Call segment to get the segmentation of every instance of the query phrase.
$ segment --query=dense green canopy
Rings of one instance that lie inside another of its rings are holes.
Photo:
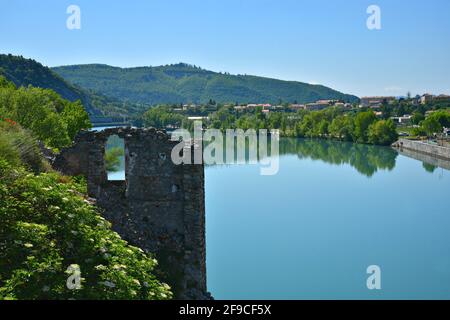
[[[75,136],[80,129],[90,128],[91,124],[88,116],[80,101],[71,102],[62,98],[52,90],[32,87],[32,86],[16,88],[14,84],[6,80],[4,77],[0,76],[0,118],[13,120],[18,123],[23,127],[30,130],[36,137],[50,147],[55,148],[61,148],[70,145]]]
[[[261,77],[244,75],[233,75],[226,73],[219,73],[206,70],[183,63],[179,64],[153,67],[121,68],[98,64],[65,66],[53,68],[53,70],[67,80],[77,85],[123,101],[151,104],[170,103],[207,103],[211,98],[219,103],[262,103],[297,102],[301,103],[314,102],[321,99],[336,99],[351,102],[358,101],[357,97],[339,92],[321,85],[314,85],[292,81],[285,81]]]

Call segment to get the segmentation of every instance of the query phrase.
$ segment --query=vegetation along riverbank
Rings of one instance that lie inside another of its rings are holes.
[[[77,131],[91,127],[89,119],[81,104],[63,99],[53,91],[30,87],[20,88],[0,77],[0,299],[168,299],[172,297],[171,289],[156,277],[157,262],[151,254],[130,245],[111,229],[111,224],[103,218],[91,199],[87,198],[85,178],[78,177],[67,177],[53,171],[41,151],[42,144],[48,149],[56,150],[69,145]]]

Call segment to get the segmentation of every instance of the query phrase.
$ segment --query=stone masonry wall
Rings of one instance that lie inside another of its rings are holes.
[[[400,139],[391,146],[401,149],[399,150],[405,149],[433,156],[442,159],[446,160],[450,160],[450,148],[445,147],[431,144],[419,141],[410,140],[406,139]]]
[[[96,198],[98,206],[103,209],[105,217],[112,223],[113,227],[124,239],[148,252],[154,253],[160,264],[161,277],[172,286],[176,297],[182,299],[206,299],[210,298],[206,288],[205,208],[204,201],[204,168],[202,164],[190,165],[175,165],[171,160],[172,147],[179,142],[173,142],[165,132],[153,129],[115,128],[97,132],[82,132],[77,136],[73,147],[63,150],[54,160],[54,167],[67,175],[86,175],[89,196]],[[112,135],[117,135],[125,141],[125,181],[108,181],[104,161],[106,140]]]

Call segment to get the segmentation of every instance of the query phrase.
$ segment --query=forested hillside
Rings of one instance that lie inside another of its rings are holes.
[[[294,102],[303,103],[314,102],[321,99],[337,99],[352,102],[359,100],[356,96],[348,95],[320,85],[314,85],[292,81],[286,81],[247,75],[233,75],[226,73],[219,73],[205,70],[195,66],[180,63],[173,65],[151,67],[121,68],[98,64],[65,66],[53,68],[53,70],[67,80],[77,85],[123,101],[151,104],[170,103],[205,103],[212,99],[219,103],[265,103]]]
[[[66,81],[60,76],[47,67],[32,59],[27,59],[21,56],[19,56],[0,54],[0,74],[14,83],[18,87],[22,86],[26,87],[30,85],[41,88],[51,89],[66,99],[72,101],[80,100],[83,104],[89,114],[95,114],[96,112],[90,102],[87,94],[81,89],[74,86]]]
[[[103,116],[110,117],[115,117],[132,116],[138,114],[143,110],[148,108],[148,105],[135,104],[123,102],[113,98],[105,96],[97,92],[79,87],[70,83],[49,68],[34,60],[25,58],[21,56],[16,56],[9,54],[0,54],[0,75],[12,82],[18,87],[27,87],[30,85],[36,88],[51,89],[66,99],[73,102],[79,99],[92,119],[100,120]]]

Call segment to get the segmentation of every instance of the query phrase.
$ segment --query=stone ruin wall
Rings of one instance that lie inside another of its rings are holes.
[[[202,164],[184,165],[175,165],[171,160],[172,149],[178,142],[170,141],[170,137],[164,132],[153,129],[115,128],[99,132],[83,131],[77,137],[72,147],[64,150],[55,158],[54,167],[65,174],[86,176],[89,196],[95,198],[98,206],[102,209],[104,217],[110,221],[114,230],[120,234],[123,239],[147,252],[155,253],[160,265],[160,277],[172,287],[177,299],[210,299],[206,286],[205,212],[204,197],[204,168]],[[125,181],[108,181],[104,162],[106,141],[112,134],[124,139],[125,151]]]

